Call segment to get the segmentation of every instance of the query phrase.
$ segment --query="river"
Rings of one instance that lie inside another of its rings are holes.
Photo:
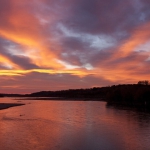
[[[118,109],[111,107],[107,107],[105,102],[89,101],[62,101],[22,100],[14,100],[10,98],[1,98],[0,101],[1,102],[25,103],[26,105],[8,108],[9,109],[0,110],[0,150],[150,150],[150,114],[148,113],[122,109]]]

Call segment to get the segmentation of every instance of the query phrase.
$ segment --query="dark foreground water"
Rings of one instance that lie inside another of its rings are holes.
[[[85,101],[81,102],[69,101],[34,101],[20,100],[22,101],[6,99],[0,99],[0,102],[9,102],[26,103],[26,105],[11,108],[3,110],[0,110],[0,150],[150,150],[150,114],[142,112],[137,112],[129,110],[123,110],[112,108],[106,107],[106,102],[93,102]]]

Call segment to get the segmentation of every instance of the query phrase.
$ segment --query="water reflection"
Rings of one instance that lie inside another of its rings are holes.
[[[148,150],[150,146],[149,140],[150,138],[150,114],[146,113],[127,110],[118,109],[111,107],[106,107],[106,102],[91,102],[57,101],[25,101],[21,100],[27,105],[12,108],[5,110],[0,110],[0,149],[5,150],[11,149],[12,150],[34,150],[32,149],[41,150],[94,150]],[[10,99],[7,101],[11,101]]]
[[[109,112],[109,108],[111,112],[113,112],[117,117],[118,115],[118,111],[119,113],[119,115],[123,115],[124,113],[124,115],[128,121],[132,121],[133,123],[133,121],[137,122],[137,124],[143,128],[149,127],[150,123],[150,112],[142,110],[130,108],[128,107],[124,107],[108,106],[106,104],[106,106]]]
[[[108,113],[110,116],[110,112],[111,113],[113,120],[120,121],[120,124],[118,124],[118,130],[121,134],[124,139],[125,145],[127,150],[128,149],[137,149],[141,150],[144,149],[148,150],[150,146],[149,142],[150,136],[150,114],[145,112],[134,110],[130,109],[132,108],[126,108],[116,107],[110,106],[112,107],[107,107]]]

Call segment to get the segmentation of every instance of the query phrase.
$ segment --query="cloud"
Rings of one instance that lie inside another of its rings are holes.
[[[113,0],[107,0],[103,1],[93,0],[36,0],[38,1],[30,0],[31,1],[6,0],[8,1],[0,0],[0,15],[1,19],[0,26],[0,77],[5,78],[6,88],[8,90],[10,86],[8,81],[12,79],[14,80],[10,82],[11,86],[19,85],[21,84],[24,89],[32,89],[30,84],[22,81],[24,80],[29,80],[38,76],[37,85],[43,85],[40,89],[44,88],[44,83],[48,81],[47,77],[49,77],[49,83],[51,84],[57,83],[55,89],[79,87],[93,87],[98,81],[100,86],[121,83],[135,83],[139,80],[144,79],[148,79],[150,73],[148,69],[150,57],[149,43],[150,39],[149,33],[150,29],[150,10],[149,12],[150,2],[147,0]],[[78,82],[82,77],[86,82]],[[38,90],[35,85],[33,91]],[[70,80],[65,84],[66,79]],[[60,75],[62,80],[60,80]]]
[[[56,67],[60,67],[60,64],[57,63],[54,58],[57,58],[57,56],[54,51],[49,50],[49,45],[46,45],[47,35],[45,34],[46,32],[43,28],[43,26],[38,22],[40,21],[36,18],[36,14],[32,14],[31,12],[33,12],[31,10],[33,7],[34,6],[32,2],[26,2],[24,1],[20,2],[14,1],[10,1],[12,5],[10,10],[8,11],[11,13],[6,14],[7,21],[5,25],[4,24],[0,24],[0,34],[2,38],[6,39],[19,44],[23,46],[26,51],[31,51],[29,50],[34,49],[36,50],[36,54],[39,58],[39,59],[32,56],[29,56],[36,65],[41,66],[47,66],[55,68]],[[5,7],[8,5],[7,2]]]
[[[29,73],[24,76],[17,76],[17,78],[14,77],[6,78],[4,76],[0,76],[0,79],[2,79],[0,90],[1,92],[14,93],[27,93],[36,92],[42,90],[47,90],[45,91],[52,90],[50,91],[57,90],[69,89],[88,88],[95,87],[104,85],[109,84],[114,84],[114,82],[111,82],[104,79],[96,78],[90,75],[81,78],[75,75],[57,73],[58,74],[49,74],[34,72],[30,72],[32,73]],[[81,86],[82,84],[82,88]]]
[[[111,34],[119,31],[123,32],[124,31],[128,31],[134,28],[134,26],[142,24],[143,22],[141,15],[141,11],[145,8],[147,8],[147,6],[142,2],[138,0],[139,1],[132,2],[128,0],[124,1],[114,0],[116,1],[107,0],[107,1],[87,0],[77,0],[73,8],[72,13],[70,13],[70,18],[68,19],[69,21],[65,24],[68,26],[78,32],[83,32],[93,34],[101,34],[99,33],[107,34]],[[137,4],[137,6],[134,5]],[[146,16],[148,15],[147,13]]]

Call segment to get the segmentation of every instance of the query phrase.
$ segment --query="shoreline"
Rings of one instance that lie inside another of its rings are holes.
[[[25,98],[22,97],[20,98],[14,99],[17,100],[47,100],[62,101],[105,101],[104,98],[78,98],[64,97],[26,97],[28,98],[24,97]]]
[[[0,110],[7,109],[11,107],[13,107],[25,105],[26,104],[22,104],[12,103],[0,103]]]

